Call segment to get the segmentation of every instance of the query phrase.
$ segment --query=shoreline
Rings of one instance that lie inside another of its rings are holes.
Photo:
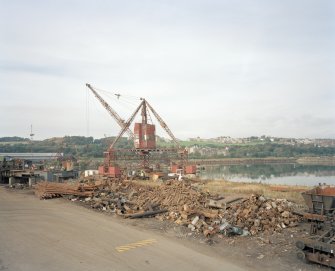
[[[271,184],[259,183],[239,182],[235,182],[222,179],[223,180],[201,180],[195,185],[200,189],[206,192],[217,194],[221,194],[227,196],[234,195],[249,196],[255,194],[263,195],[270,198],[285,198],[293,202],[300,204],[304,204],[304,201],[300,193],[312,189],[313,186],[299,185],[285,185]]]
[[[324,157],[278,157],[256,158],[231,158],[209,159],[189,159],[188,162],[189,164],[204,165],[232,165],[255,164],[291,164],[295,163],[303,165],[324,165],[335,166],[335,156],[326,156]]]

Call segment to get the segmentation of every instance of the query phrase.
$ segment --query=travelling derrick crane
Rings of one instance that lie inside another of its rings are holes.
[[[159,154],[164,152],[177,153],[181,159],[181,163],[179,164],[179,168],[184,168],[187,158],[187,152],[185,148],[181,147],[177,139],[162,118],[152,106],[144,98],[140,98],[141,102],[140,103],[127,121],[123,120],[98,93],[90,84],[85,84],[93,93],[103,106],[116,121],[122,129],[104,154],[104,165],[99,167],[99,174],[115,177],[121,177],[121,171],[119,167],[116,163],[119,158],[126,155],[128,157],[136,155],[142,161],[141,168],[145,170],[149,170],[149,158],[152,152]],[[175,147],[171,148],[156,148],[156,133],[155,124],[148,124],[148,115],[150,110],[155,117],[160,125],[167,133],[174,143]],[[119,149],[115,148],[116,144],[125,133],[127,133],[130,139],[134,141],[134,148],[130,149]],[[136,116],[141,110],[141,122],[135,123],[133,132],[129,129]]]

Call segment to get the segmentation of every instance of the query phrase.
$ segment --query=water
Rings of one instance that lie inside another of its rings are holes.
[[[216,166],[206,166],[204,171],[200,172],[199,176],[201,179],[220,180],[225,179],[225,180],[241,182],[258,182],[270,184],[301,185],[305,185],[312,186],[317,185],[320,183],[325,183],[335,185],[335,166],[308,165],[292,164],[259,164],[255,165],[238,165],[222,166],[224,165]]]

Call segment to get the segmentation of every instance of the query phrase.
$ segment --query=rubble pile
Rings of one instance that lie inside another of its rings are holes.
[[[192,231],[207,234],[214,233],[214,228],[220,224],[220,219],[219,210],[209,209],[206,204],[209,194],[195,190],[189,183],[170,180],[160,185],[145,185],[131,181],[115,182],[101,190],[94,192],[93,196],[85,198],[84,202],[93,208],[104,211],[116,213],[125,217],[136,218],[156,215],[161,220],[169,220],[181,225],[187,226]]]
[[[59,183],[43,182],[39,182],[35,187],[35,195],[41,199],[44,199],[58,197],[65,195],[86,196],[90,196],[97,187],[93,185],[78,183],[70,184],[72,183]]]
[[[246,200],[238,204],[232,205],[229,209],[224,212],[225,219],[230,223],[240,228],[248,230],[251,235],[255,235],[259,232],[273,233],[275,231],[280,231],[287,227],[292,227],[296,226],[300,217],[292,213],[293,209],[293,204],[285,199],[268,199],[263,196],[253,195]]]
[[[145,184],[134,181],[115,181],[107,183],[79,183],[73,184],[39,183],[35,189],[35,194],[41,198],[50,198],[62,195],[71,195],[67,197],[73,201],[78,200],[94,209],[117,214],[127,218],[156,217],[161,220],[169,220],[177,224],[185,226],[191,231],[209,236],[214,234],[235,235],[255,235],[261,232],[271,233],[275,231],[280,231],[285,228],[296,226],[299,219],[297,215],[292,213],[292,203],[284,199],[268,199],[263,196],[253,195],[247,199],[241,197],[239,201],[227,200],[225,205],[212,204],[220,200],[213,200],[213,195],[196,190],[190,183],[171,180],[159,185],[147,183]],[[214,206],[218,208],[210,208]]]
[[[159,204],[163,207],[167,208],[171,211],[179,211],[183,205],[187,204],[190,209],[201,208],[205,206],[206,200],[206,196],[205,194],[195,190],[188,184],[184,182],[174,181],[169,181],[159,186],[140,186],[136,185],[132,187],[133,191],[131,193],[129,200],[134,201],[139,208],[145,205],[149,202],[152,204]]]
[[[204,193],[195,190],[187,183],[175,181],[168,181],[163,184],[151,186],[130,181],[118,182],[120,183],[115,182],[104,188],[98,191],[93,193],[93,197],[86,198],[85,201],[90,204],[93,208],[107,210],[122,209],[124,213],[132,213],[136,211],[144,211],[154,206],[166,209],[177,214],[184,213],[191,213],[197,210],[201,211],[205,208],[206,200],[208,195]]]

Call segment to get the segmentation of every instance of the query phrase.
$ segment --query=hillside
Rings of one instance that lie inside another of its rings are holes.
[[[269,157],[289,157],[320,156],[335,156],[335,146],[330,146],[324,147],[313,144],[299,144],[293,145],[281,144],[277,142],[253,142],[241,144],[228,144],[224,143],[181,141],[181,145],[185,147],[193,147],[189,150],[190,154],[190,158],[218,158]],[[58,152],[77,157],[99,158],[103,156],[103,153],[113,141],[115,137],[109,137],[97,139],[92,137],[76,136],[66,136],[62,137],[54,137],[39,141],[30,142],[28,138],[12,137],[4,137],[0,138],[0,152]],[[116,147],[119,148],[132,148],[132,143],[126,138],[121,138]],[[163,147],[169,147],[173,143],[158,137],[157,145]]]

